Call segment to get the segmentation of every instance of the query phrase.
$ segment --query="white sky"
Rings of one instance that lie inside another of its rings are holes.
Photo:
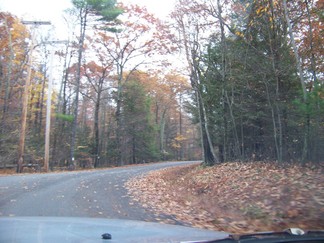
[[[60,19],[62,11],[67,8],[71,7],[71,0],[0,0],[0,11],[7,11],[12,13],[16,15],[21,18],[34,18],[37,20],[46,20],[51,21],[54,23]],[[126,3],[124,4],[130,3],[137,4],[140,6],[146,6],[150,13],[154,13],[158,17],[162,18],[168,14],[172,9],[175,0],[163,0],[163,4],[161,0],[118,0],[120,1]]]
[[[72,7],[71,0],[0,0],[0,11],[6,11],[11,13],[24,20],[46,21],[50,21],[54,26],[56,30],[54,35],[56,36],[55,39],[65,39],[66,27],[62,17],[63,11],[68,8]],[[171,12],[174,5],[175,0],[118,0],[119,2],[135,4],[146,7],[148,11],[154,14],[158,17],[162,19],[166,16]],[[44,30],[50,27],[42,27]]]

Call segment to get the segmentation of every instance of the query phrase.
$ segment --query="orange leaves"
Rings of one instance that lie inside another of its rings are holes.
[[[12,67],[19,66],[24,61],[25,55],[27,51],[25,48],[27,47],[26,38],[28,38],[29,34],[25,26],[14,16],[8,13],[0,12],[0,34],[1,38],[0,39],[0,54],[5,63],[14,62],[12,63],[17,64]],[[11,58],[14,60],[9,60]],[[4,68],[6,68],[6,64]]]
[[[96,39],[96,43],[94,45],[96,49],[100,48],[102,53],[114,60],[115,63],[124,67],[128,65],[127,69],[131,70],[135,67],[146,65],[151,65],[156,68],[156,58],[147,58],[155,55],[164,54],[169,50],[164,44],[171,42],[168,39],[168,29],[163,26],[158,19],[157,19],[144,8],[134,5],[122,6],[125,10],[124,14],[120,17],[121,22],[119,28],[121,30],[115,33],[99,32]]]
[[[257,162],[253,163],[226,163],[218,166],[205,168],[197,166],[174,168],[153,172],[144,177],[133,180],[126,185],[133,197],[158,213],[166,213],[174,215],[179,220],[194,226],[236,233],[252,231],[282,230],[288,227],[300,227],[316,229],[324,228],[324,212],[323,208],[324,198],[323,184],[324,186],[323,168],[319,166],[312,168],[296,165],[284,167],[274,163],[266,163]]]

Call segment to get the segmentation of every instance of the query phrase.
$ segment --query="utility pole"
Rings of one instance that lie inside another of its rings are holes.
[[[52,94],[53,74],[53,65],[54,53],[53,46],[50,51],[50,63],[49,70],[48,91],[47,101],[46,108],[46,120],[45,139],[45,145],[44,164],[44,171],[48,173],[49,167],[49,157],[50,137],[50,133],[51,113],[51,100]],[[65,44],[68,42],[66,41],[50,41],[48,42],[43,43],[45,44]]]
[[[29,56],[27,66],[27,76],[22,99],[22,105],[21,124],[18,151],[17,173],[21,173],[22,171],[24,159],[25,137],[26,132],[27,110],[28,106],[29,88],[31,79],[32,65],[32,56],[33,50],[35,47],[35,45],[34,28],[31,34],[31,40]],[[51,25],[51,22],[45,21],[22,21],[23,24],[28,25],[32,25],[33,27],[41,25]]]

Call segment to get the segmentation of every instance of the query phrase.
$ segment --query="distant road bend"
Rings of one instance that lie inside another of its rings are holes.
[[[186,162],[168,162],[147,164],[143,165],[86,171],[81,171],[43,174],[29,174],[0,176],[0,216],[42,216],[75,217],[94,217],[138,220],[155,222],[157,217],[137,204],[130,203],[131,199],[127,196],[127,191],[123,186],[126,181],[134,177],[151,171],[169,167],[197,163],[188,161]],[[159,218],[168,217],[159,214]]]

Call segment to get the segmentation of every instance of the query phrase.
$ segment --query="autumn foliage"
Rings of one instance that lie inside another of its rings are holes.
[[[171,216],[164,222],[171,223],[179,222],[196,227],[228,232],[233,233],[243,233],[261,231],[281,231],[287,228],[298,227],[305,229],[323,229],[324,225],[324,191],[323,166],[302,166],[294,164],[281,165],[274,163],[256,162],[252,163],[226,163],[213,167],[205,168],[198,165],[164,169],[132,180],[126,183],[126,187],[130,191],[130,195],[133,199],[155,213],[158,219],[161,213]]]
[[[169,16],[162,21],[142,6],[122,4],[112,0],[72,0],[73,8],[64,13],[69,27],[68,42],[54,47],[55,90],[52,97],[47,97],[50,63],[49,47],[45,39],[57,39],[39,27],[31,29],[10,13],[0,13],[0,166],[17,164],[17,153],[19,134],[27,135],[24,146],[24,163],[43,165],[44,155],[45,108],[47,99],[52,99],[52,116],[50,140],[50,167],[99,167],[166,160],[185,160],[202,158],[206,166],[232,161],[267,161],[290,162],[295,161],[321,163],[323,156],[323,61],[323,0],[308,1],[248,0],[237,1],[229,0],[206,1],[202,0],[178,0]],[[26,132],[22,132],[22,94],[26,85],[28,65],[31,71],[31,85],[27,87],[28,101]],[[35,45],[31,47],[32,37],[35,37]]]

